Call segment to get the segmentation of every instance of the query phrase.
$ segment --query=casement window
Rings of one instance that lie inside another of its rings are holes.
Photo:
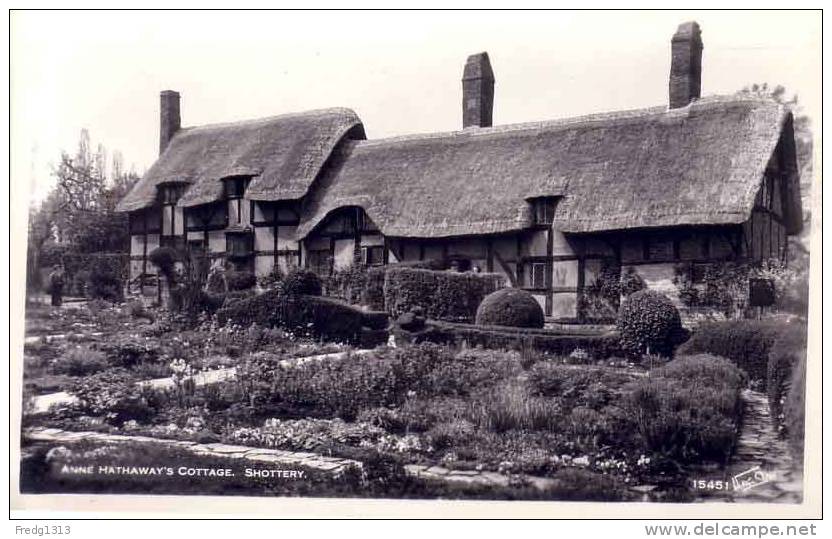
[[[234,199],[243,198],[250,181],[251,177],[233,177],[223,180],[225,198],[230,199]]]
[[[544,289],[549,287],[547,276],[547,271],[546,271],[548,263],[544,262],[533,262],[529,264],[529,273],[530,281],[527,285],[531,288],[538,289]]]
[[[384,264],[384,246],[369,246],[367,247],[362,247],[361,252],[362,264],[366,266],[378,266]]]
[[[556,203],[556,199],[553,197],[541,197],[535,199],[532,201],[533,211],[533,217],[535,225],[544,226],[549,226],[553,224]]]
[[[253,253],[253,243],[254,237],[251,232],[245,231],[247,232],[230,232],[226,233],[226,256],[229,258],[245,258],[251,256]]]
[[[250,211],[249,203],[243,199],[246,190],[250,181],[250,177],[232,177],[223,180],[224,191],[224,195],[227,201],[227,216],[229,224],[233,226],[240,224],[245,225],[250,223]]]
[[[163,205],[175,205],[184,193],[185,185],[181,184],[169,184],[161,186],[161,201]]]

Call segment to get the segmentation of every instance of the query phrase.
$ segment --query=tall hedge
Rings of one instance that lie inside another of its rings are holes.
[[[484,297],[504,286],[504,276],[497,274],[465,272],[437,271],[404,267],[394,267],[385,272],[384,287],[384,296],[385,310],[396,316],[409,311],[416,307],[420,307],[428,318],[459,322],[472,322],[475,318],[478,306]]]
[[[361,310],[334,299],[319,296],[287,294],[277,290],[270,290],[260,295],[247,299],[236,301],[224,307],[217,312],[217,319],[222,325],[229,322],[247,326],[253,324],[270,327],[278,327],[309,334],[315,337],[344,342],[359,343],[365,316]]]
[[[706,353],[724,357],[730,360],[747,373],[752,380],[763,381],[767,380],[769,354],[783,327],[783,323],[767,320],[734,320],[727,321],[704,323],[697,328],[686,343],[677,350],[677,355],[690,355]]]

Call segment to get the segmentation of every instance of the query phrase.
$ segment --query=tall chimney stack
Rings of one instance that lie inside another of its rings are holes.
[[[669,107],[672,109],[686,106],[694,100],[699,98],[701,93],[701,64],[703,45],[701,38],[701,32],[698,23],[692,21],[681,24],[672,38],[671,47],[671,66],[669,84]]]
[[[469,56],[465,64],[462,82],[463,86],[463,128],[474,127],[492,127],[492,120],[494,89],[494,76],[487,53],[483,52]]]
[[[180,108],[180,93],[170,90],[161,91],[160,98],[160,156],[164,151],[174,135],[181,127]]]

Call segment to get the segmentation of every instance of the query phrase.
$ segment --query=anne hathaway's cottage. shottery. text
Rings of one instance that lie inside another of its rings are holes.
[[[508,285],[529,290],[552,320],[581,319],[582,295],[605,272],[635,274],[649,286],[677,299],[676,275],[680,262],[696,271],[697,264],[788,259],[788,239],[802,228],[801,200],[791,111],[772,100],[743,96],[700,97],[703,42],[697,23],[684,23],[672,38],[668,104],[651,108],[532,123],[492,126],[495,77],[486,52],[469,56],[462,80],[463,130],[367,140],[361,120],[351,109],[339,108],[287,114],[256,120],[186,128],[180,126],[180,95],[172,90],[161,92],[160,158],[120,203],[119,209],[130,214],[131,250],[130,278],[135,281],[156,272],[147,255],[161,245],[209,256],[216,263],[252,270],[259,276],[301,265],[324,274],[356,264],[379,265],[430,259],[451,260],[457,270],[502,273]]]

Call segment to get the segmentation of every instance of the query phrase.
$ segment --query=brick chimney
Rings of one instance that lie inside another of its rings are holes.
[[[180,113],[180,93],[170,90],[161,91],[160,98],[160,156],[164,151],[174,135],[180,128],[181,124]]]
[[[492,127],[492,118],[494,91],[494,76],[487,53],[483,52],[469,56],[465,64],[462,82],[463,86],[463,128],[474,127]]]
[[[676,108],[684,107],[694,100],[700,98],[701,88],[701,62],[703,46],[699,24],[692,21],[681,24],[672,38],[671,47],[671,66],[669,82],[669,108]]]

